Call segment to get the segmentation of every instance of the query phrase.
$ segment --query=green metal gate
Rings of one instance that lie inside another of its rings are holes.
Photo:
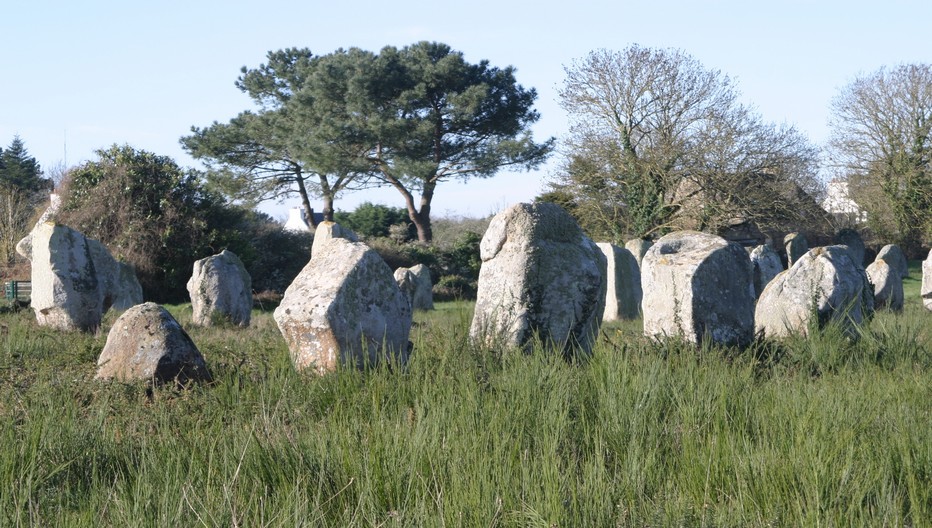
[[[31,296],[31,281],[8,281],[4,283],[4,296],[6,300],[11,301],[15,300],[24,301],[29,301]]]

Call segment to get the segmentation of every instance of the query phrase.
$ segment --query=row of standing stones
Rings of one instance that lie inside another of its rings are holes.
[[[678,338],[697,343],[707,340],[723,345],[746,346],[757,336],[777,338],[808,333],[836,319],[852,338],[876,308],[903,309],[902,279],[907,276],[906,259],[896,245],[885,246],[871,265],[863,268],[864,244],[854,230],[839,232],[835,245],[810,249],[804,236],[793,233],[784,240],[789,267],[785,272],[777,251],[765,244],[748,251],[715,235],[688,231],[670,233],[655,243],[632,239],[625,248],[591,241],[568,214],[558,205],[521,203],[494,216],[480,244],[481,265],[475,312],[469,331],[472,343],[492,347],[525,348],[536,342],[567,357],[589,353],[603,321],[643,317],[644,334],[655,339]],[[309,262],[290,285],[274,315],[297,369],[327,373],[343,365],[368,366],[387,359],[404,365],[410,352],[409,336],[413,309],[432,309],[431,280],[426,266],[391,270],[378,254],[345,228],[328,221],[317,228]],[[62,329],[96,330],[109,307],[126,310],[115,322],[98,361],[98,378],[168,380],[210,379],[204,359],[185,331],[163,307],[142,301],[142,292],[131,268],[114,260],[104,246],[67,227],[43,220],[16,249],[32,261],[33,305],[39,324]],[[195,325],[210,326],[222,321],[248,327],[252,305],[251,280],[240,259],[227,250],[196,262],[188,286]],[[925,307],[932,311],[932,252],[923,265],[922,297]]]

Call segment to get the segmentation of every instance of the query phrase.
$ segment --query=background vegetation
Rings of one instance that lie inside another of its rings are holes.
[[[813,339],[758,343],[746,350],[647,343],[640,336],[639,322],[605,326],[591,360],[574,365],[536,351],[528,356],[472,347],[466,342],[471,304],[448,302],[432,313],[418,313],[413,333],[414,353],[407,369],[346,370],[322,377],[298,374],[292,369],[284,343],[268,313],[256,313],[251,328],[191,328],[188,305],[170,307],[205,355],[216,382],[183,390],[94,381],[95,362],[106,335],[64,334],[36,327],[29,312],[0,315],[0,437],[6,448],[0,452],[0,525],[420,526],[786,526],[853,525],[930,526],[932,519],[932,317],[919,306],[916,266],[907,284],[908,305],[903,315],[879,314],[855,344],[831,328]]]

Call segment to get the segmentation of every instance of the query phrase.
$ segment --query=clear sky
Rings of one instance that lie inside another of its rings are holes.
[[[595,49],[621,50],[630,45],[680,49],[736,80],[744,102],[753,106],[767,122],[793,124],[818,145],[825,141],[830,100],[857,75],[904,63],[932,62],[932,3],[927,0],[848,1],[662,0],[635,1],[473,0],[467,2],[350,0],[337,2],[270,0],[246,2],[241,0],[136,2],[124,0],[30,0],[5,3],[0,14],[0,147],[6,147],[17,133],[44,169],[95,159],[94,150],[118,143],[172,157],[182,166],[200,167],[179,146],[178,139],[195,126],[226,121],[253,104],[233,85],[242,66],[255,67],[264,62],[267,51],[304,46],[319,54],[354,46],[375,51],[386,45],[403,46],[421,40],[441,41],[464,53],[470,63],[488,59],[493,66],[516,66],[518,82],[537,90],[540,119],[533,131],[538,139],[565,134],[568,122],[556,96],[568,64]],[[433,208],[436,214],[483,216],[541,193],[556,161],[535,173],[502,173],[492,179],[443,184],[437,190]],[[351,210],[363,200],[402,207],[400,195],[390,188],[345,195],[336,202],[337,209]],[[261,208],[282,219],[290,203]]]

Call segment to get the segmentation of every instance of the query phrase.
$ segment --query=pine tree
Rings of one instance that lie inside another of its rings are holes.
[[[30,156],[23,142],[19,136],[15,136],[7,149],[0,150],[0,185],[7,185],[29,194],[51,190],[51,180],[44,178],[40,167],[35,158]]]

